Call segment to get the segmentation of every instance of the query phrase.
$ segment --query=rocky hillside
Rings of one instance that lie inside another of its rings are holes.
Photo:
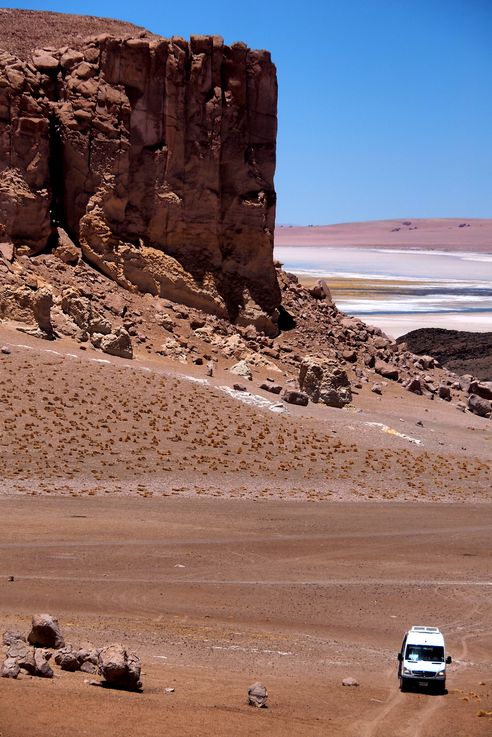
[[[492,332],[482,333],[432,328],[413,330],[397,339],[397,343],[405,343],[411,351],[417,354],[429,354],[436,357],[440,363],[456,373],[461,374],[471,373],[483,380],[492,381]]]
[[[25,61],[31,61],[33,49],[46,47],[56,49],[66,46],[77,48],[83,46],[87,37],[103,33],[121,36],[156,38],[156,36],[145,29],[127,22],[115,19],[50,12],[44,12],[6,8],[0,8],[0,48],[7,51]]]
[[[13,34],[4,32],[9,43],[0,57],[0,241],[12,244],[18,254],[36,255],[59,245],[61,228],[82,251],[84,258],[125,288],[169,298],[239,322],[268,325],[273,333],[280,297],[272,257],[275,202],[274,186],[277,82],[275,68],[267,51],[252,51],[240,42],[228,48],[219,36],[161,39],[143,33],[116,36],[106,32],[55,49],[51,44],[32,50],[25,61],[11,52]],[[63,33],[52,31],[56,39]]]
[[[492,387],[468,377],[461,382],[430,355],[416,356],[404,343],[396,344],[376,329],[338,311],[324,282],[308,290],[274,263],[272,254],[275,204],[276,74],[267,51],[252,51],[240,42],[228,48],[218,36],[160,39],[143,32],[115,36],[104,32],[81,41],[76,20],[61,49],[45,43],[23,58],[11,53],[13,34],[1,29],[8,49],[0,53],[0,318],[17,324],[20,329],[51,340],[64,336],[107,353],[126,358],[145,353],[211,367],[221,363],[247,382],[258,369],[269,375],[261,388],[293,404],[321,403],[340,408],[350,404],[361,389],[383,398],[389,384],[427,399],[456,403],[457,407],[489,418],[492,412]],[[55,39],[61,32],[54,19],[52,32]]]

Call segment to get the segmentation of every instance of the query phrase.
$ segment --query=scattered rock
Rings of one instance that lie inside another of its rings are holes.
[[[267,704],[268,694],[266,687],[260,682],[256,682],[249,687],[248,692],[248,704],[254,706],[258,708],[266,708]]]
[[[133,352],[131,340],[129,333],[122,327],[115,329],[115,332],[108,335],[104,335],[100,342],[100,348],[105,353],[127,359],[133,359]]]
[[[382,361],[377,360],[374,367],[375,371],[385,378],[392,380],[397,381],[399,377],[399,372],[398,368],[392,365]]]
[[[28,636],[28,643],[37,647],[46,647],[58,649],[64,646],[65,644],[57,619],[48,614],[33,614],[32,621],[32,625],[31,630]]]
[[[325,280],[318,280],[318,282],[308,290],[311,296],[318,300],[326,300],[332,303],[332,296],[329,288]]]
[[[119,644],[113,644],[103,648],[99,654],[99,673],[107,684],[114,687],[129,690],[137,690],[141,689],[140,675],[141,667],[139,658],[135,654],[130,654]]]
[[[206,366],[206,375],[212,377],[213,377],[214,373],[214,363],[213,361],[209,361]]]
[[[440,398],[446,401],[451,401],[451,391],[449,386],[445,385],[440,385],[438,389],[438,394]]]
[[[342,679],[342,686],[353,687],[357,687],[360,685],[358,681],[355,678],[349,677]]]
[[[51,657],[51,652],[40,648],[35,647],[34,650],[34,656],[35,670],[34,675],[38,677],[49,678],[53,678],[53,671],[51,667],[48,662]]]
[[[404,385],[407,390],[418,395],[422,395],[422,386],[421,382],[419,378],[413,377]]]
[[[20,632],[8,630],[3,633],[3,644],[7,646],[11,645],[17,641],[25,642],[25,638]]]
[[[278,384],[273,383],[269,383],[268,381],[263,383],[262,383],[259,388],[263,390],[271,393],[276,395],[280,394],[282,390],[282,386]]]
[[[303,406],[307,406],[309,401],[308,395],[304,393],[299,391],[286,389],[282,395],[282,399],[287,403],[295,405]]]
[[[246,392],[247,390],[245,386],[241,384],[235,383],[233,385],[233,389],[240,392]]]
[[[76,654],[73,649],[71,645],[68,645],[59,649],[55,656],[55,661],[57,665],[59,665],[62,670],[65,670],[70,672],[74,672],[80,669],[80,664]]]
[[[61,669],[73,672],[80,670],[84,672],[93,674],[97,672],[97,666],[99,658],[99,651],[90,643],[85,643],[77,649],[69,645],[59,649],[55,657],[55,662],[59,665]]]
[[[58,244],[52,253],[59,258],[63,262],[70,265],[76,265],[82,256],[81,249],[71,240],[66,231],[59,227],[57,228],[58,236]]]
[[[253,377],[252,378],[252,373],[251,369],[244,359],[230,367],[229,370],[232,374],[240,376],[245,379],[251,381]]]
[[[0,348],[0,352],[3,354],[7,355],[11,354],[11,350],[9,346],[8,346],[5,345]]]
[[[374,394],[382,395],[382,393],[383,389],[381,384],[379,383],[374,383],[371,388],[371,392],[376,393]]]
[[[1,678],[17,678],[20,672],[20,668],[18,664],[16,659],[12,657],[7,657],[4,661],[0,673]]]
[[[484,399],[488,400],[492,400],[492,381],[484,381],[482,382],[473,382],[471,387],[471,391],[479,396]]]
[[[473,413],[479,416],[484,417],[489,417],[492,411],[492,406],[491,402],[475,394],[471,394],[468,399],[468,409]]]

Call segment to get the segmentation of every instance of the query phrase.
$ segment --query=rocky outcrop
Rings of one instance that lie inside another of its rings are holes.
[[[417,354],[429,354],[436,357],[442,365],[459,374],[471,373],[480,379],[492,379],[492,331],[483,333],[442,329],[438,328],[424,328],[409,332],[397,339],[397,343],[406,343],[408,349]]]
[[[0,52],[0,242],[14,244],[18,253],[36,254],[51,246],[66,263],[77,262],[79,245],[85,258],[125,288],[161,296],[244,324],[253,323],[266,332],[274,333],[280,297],[272,255],[275,206],[276,74],[268,52],[251,50],[240,42],[226,47],[219,36],[192,36],[189,42],[181,38],[117,37],[101,34],[74,48],[34,50],[29,64],[7,52]]]

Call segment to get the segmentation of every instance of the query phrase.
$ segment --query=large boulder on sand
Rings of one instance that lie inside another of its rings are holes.
[[[337,366],[334,362],[311,356],[306,356],[301,364],[299,375],[299,385],[302,391],[306,393],[313,402],[322,402],[329,406],[341,408],[350,403],[352,399],[350,382],[345,371]]]
[[[59,626],[58,620],[50,615],[45,613],[32,615],[32,625],[31,630],[28,636],[28,642],[35,647],[45,647],[57,649],[64,646],[65,642]]]
[[[141,667],[140,660],[136,655],[128,653],[120,644],[113,644],[103,648],[99,654],[99,673],[107,684],[114,687],[129,690],[139,690],[141,687],[140,677]]]

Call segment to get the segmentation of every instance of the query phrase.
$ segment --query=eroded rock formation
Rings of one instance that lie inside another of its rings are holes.
[[[0,242],[14,244],[16,252],[32,255],[57,246],[61,227],[81,249],[84,257],[126,289],[152,293],[245,324],[252,322],[268,332],[274,332],[280,298],[272,255],[275,206],[276,74],[268,51],[252,51],[240,42],[228,48],[218,36],[192,36],[189,42],[181,38],[159,39],[146,36],[118,38],[101,33],[76,47],[34,49],[31,60],[26,62],[7,52],[0,52]]]

